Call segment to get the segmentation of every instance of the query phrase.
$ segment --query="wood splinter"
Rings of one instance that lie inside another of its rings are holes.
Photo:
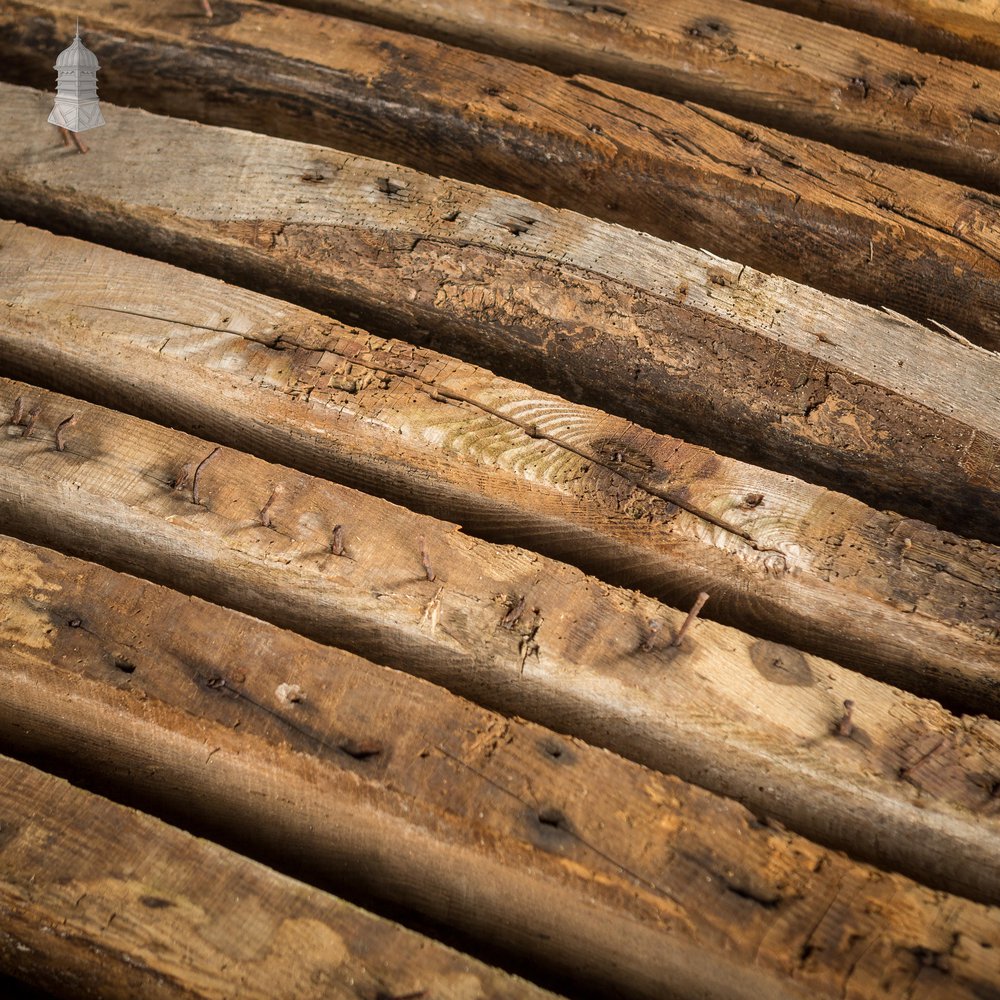
[[[422,536],[420,539],[420,546],[421,562],[428,582],[434,582],[436,577],[426,546],[425,540]]]
[[[211,5],[210,0],[201,0],[201,4],[205,14],[210,19],[214,17],[213,9]]]
[[[686,634],[698,616],[710,596],[707,592],[699,592],[693,605],[670,646],[676,647],[680,646]]]
[[[76,414],[73,414],[59,423],[55,432],[55,447],[58,452],[65,452],[65,434],[70,428],[76,424],[77,420]]]

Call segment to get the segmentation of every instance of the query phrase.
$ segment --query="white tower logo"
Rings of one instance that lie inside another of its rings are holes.
[[[72,44],[58,55],[55,66],[57,73],[57,94],[54,107],[47,121],[59,128],[66,143],[67,133],[74,133],[73,138],[79,148],[83,149],[75,133],[82,132],[105,124],[97,98],[97,72],[99,68],[97,57],[82,43],[77,22],[77,32]]]

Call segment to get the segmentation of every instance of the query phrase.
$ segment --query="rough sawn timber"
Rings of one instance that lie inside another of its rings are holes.
[[[1000,356],[941,336],[917,325],[688,248],[496,192],[317,147],[114,108],[93,155],[64,154],[45,123],[50,96],[0,84],[8,112],[27,124],[0,147],[0,211],[187,266],[318,307],[382,333],[394,333],[517,378],[530,370],[533,384],[728,454],[786,472],[985,541],[1000,542]],[[148,170],[150,150],[156,150],[157,170]]]
[[[703,589],[712,595],[704,615],[833,659],[903,688],[975,709],[1000,706],[1000,694],[980,699],[984,683],[1000,689],[1000,549],[869,508],[841,494],[726,458],[410,344],[386,341],[285,303],[155,261],[0,221],[0,350],[9,374],[193,433],[454,521],[477,535],[527,546],[621,585],[630,586],[685,609]]]
[[[458,44],[540,65],[563,74],[591,74],[669,97],[691,100],[806,137],[831,141],[846,149],[923,169],[1000,192],[1000,72],[931,55],[847,29],[738,0],[627,0],[622,4],[542,0],[303,0],[296,5],[377,19],[409,31],[428,32]]]
[[[118,1000],[219,1000],[237,995],[248,1000],[393,997],[425,995],[446,1000],[503,997],[542,1000],[553,995],[461,955],[433,941],[158,820],[72,786],[65,781],[7,757],[0,757],[0,967],[69,1000],[90,997]]]
[[[817,658],[704,620],[679,636],[684,615],[637,593],[612,589],[572,568],[530,552],[468,538],[458,527],[145,421],[5,379],[0,384],[0,411],[8,420],[0,439],[0,517],[10,533],[198,594],[431,680],[499,711],[519,714],[740,800],[811,837],[938,885],[993,902],[1000,897],[996,784],[1000,766],[1000,723],[984,718],[954,717],[937,705]],[[75,416],[58,449],[57,427]],[[853,717],[843,723],[847,700],[854,702]]]
[[[1000,5],[994,0],[766,0],[766,5],[883,37],[918,49],[1000,70]]]
[[[327,145],[502,189],[687,244],[859,301],[889,307],[924,323],[930,318],[986,347],[1000,349],[1000,201],[981,192],[733,119],[717,111],[681,104],[594,78],[565,79],[547,71],[364,25],[248,3],[210,22],[192,15],[187,0],[162,4],[101,0],[88,6],[86,42],[110,70],[101,77],[102,98],[162,113]],[[0,9],[0,51],[5,79],[50,90],[53,58],[72,34],[77,10],[64,5],[11,3]]]
[[[821,849],[726,800],[523,721],[503,718],[430,685],[215,606],[53,552],[0,540],[0,566],[6,590],[0,723],[4,740],[192,821],[325,880],[400,903],[605,990],[605,995],[660,997],[980,997],[1000,973],[1000,911],[923,888]]]

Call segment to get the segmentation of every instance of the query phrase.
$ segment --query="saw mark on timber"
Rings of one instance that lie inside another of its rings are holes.
[[[785,561],[785,555],[780,550],[762,545],[749,533],[722,520],[671,493],[626,475],[618,463],[582,449],[539,429],[536,424],[526,424],[466,395],[443,389],[407,370],[378,365],[327,348],[326,353],[352,364],[412,382],[436,401],[468,405],[519,429],[530,437],[548,442],[597,465],[628,483],[631,487],[672,505],[699,519],[743,540],[759,553],[776,555]],[[301,345],[285,337],[278,337],[297,349],[304,350]]]
[[[553,827],[558,826],[561,832],[573,839],[606,862],[634,880],[684,908],[684,904],[673,894],[658,884],[644,877],[622,864],[593,844],[572,828],[565,816],[553,807],[537,807],[456,755],[438,744],[433,744],[434,748],[444,756],[460,766],[465,768],[502,793],[512,798],[528,811],[538,825]]]

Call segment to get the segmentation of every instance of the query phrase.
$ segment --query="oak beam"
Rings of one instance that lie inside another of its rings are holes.
[[[313,878],[389,900],[540,963],[566,981],[626,997],[865,997],[869,995],[976,998],[1000,972],[995,942],[1000,913],[849,861],[723,799],[523,721],[501,717],[424,683],[218,607],[46,550],[3,540],[0,561],[12,594],[1,628],[15,640],[1,651],[0,738],[165,810],[304,870]]]
[[[457,523],[481,537],[523,545],[684,609],[704,590],[712,594],[704,615],[826,657],[919,694],[986,710],[997,700],[979,697],[985,678],[1000,679],[1000,549],[871,509],[848,497],[697,448],[426,349],[380,338],[288,304],[154,261],[0,221],[0,303],[0,345],[9,373],[376,494]],[[261,520],[279,517],[284,501],[277,489],[262,505]]]
[[[9,531],[253,614],[443,685],[498,711],[519,714],[733,797],[821,841],[978,897],[1000,898],[995,785],[1000,768],[1000,723],[983,718],[955,717],[936,704],[787,647],[757,640],[711,621],[698,621],[681,631],[686,615],[633,592],[616,590],[536,553],[468,538],[456,526],[136,418],[6,380],[0,383],[0,413],[28,417],[0,434],[0,516]],[[77,418],[59,451],[54,435],[71,414]],[[280,484],[281,500],[261,515]]]
[[[566,79],[548,71],[349,21],[249,3],[241,5],[238,18],[193,19],[187,0],[161,4],[100,0],[88,6],[87,43],[112,70],[101,82],[103,99],[158,112],[328,145],[503,189],[680,242],[859,301],[892,308],[920,322],[935,321],[983,346],[1000,349],[1000,254],[996,198],[922,173],[881,163],[818,142],[803,140],[701,106],[681,104],[587,75]],[[50,90],[52,59],[73,31],[76,8],[54,3],[11,3],[0,9],[0,51],[5,79]],[[433,5],[393,3],[391,11],[426,10]],[[457,18],[476,5],[451,3]],[[570,19],[592,19],[573,6]]]
[[[102,132],[103,155],[63,157],[44,124],[48,95],[0,85],[5,105],[27,125],[0,148],[0,210],[37,223],[184,265],[330,312],[380,333],[398,334],[517,379],[529,371],[535,387],[626,416],[644,426],[853,495],[870,504],[936,523],[967,537],[1000,542],[1000,357],[911,323],[706,254],[510,196],[311,146],[118,109]],[[148,147],[158,149],[158,170],[148,170]]]
[[[459,1000],[475,995],[543,1000],[552,994],[207,841],[5,756],[0,758],[0,968],[68,1000],[97,996],[110,1000],[192,1000],[217,1000],[237,994],[250,1000],[395,997],[424,995]],[[11,668],[0,652],[0,672]]]

